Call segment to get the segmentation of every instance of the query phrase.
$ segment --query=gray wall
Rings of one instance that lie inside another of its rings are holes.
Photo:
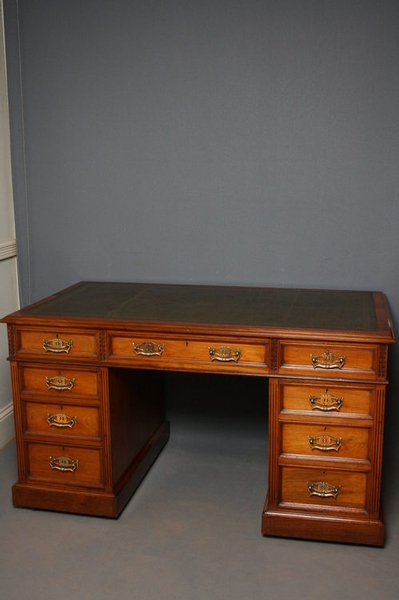
[[[375,289],[386,292],[396,324],[399,329],[399,167],[399,2],[393,0],[22,0],[5,0],[14,179],[22,300],[25,304],[82,279],[124,280]],[[399,420],[393,392],[398,386],[396,347],[391,357],[391,395],[387,446],[393,450]]]

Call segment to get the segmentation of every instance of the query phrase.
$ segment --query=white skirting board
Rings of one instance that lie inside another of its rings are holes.
[[[13,406],[12,402],[5,406],[0,409],[0,449],[6,445],[14,436],[14,425],[13,410]]]
[[[0,260],[4,260],[15,257],[17,253],[16,239],[14,239],[7,242],[3,243],[0,244]]]

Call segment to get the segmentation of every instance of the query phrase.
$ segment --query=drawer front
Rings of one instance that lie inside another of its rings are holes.
[[[100,439],[100,418],[98,408],[65,404],[53,404],[29,402],[22,402],[24,433],[33,434],[43,434],[55,436],[64,436],[74,438],[87,438]]]
[[[27,443],[27,450],[28,467],[27,471],[28,479],[44,482],[72,486],[81,486],[99,488],[103,487],[101,461],[101,450],[84,448],[32,443]]]
[[[366,509],[367,473],[352,472],[328,469],[324,470],[289,467],[283,467],[281,477],[281,499],[283,503],[301,505],[312,505],[322,508],[332,507],[333,508],[342,507],[354,509]]]
[[[281,408],[283,412],[310,412],[314,415],[325,416],[340,416],[344,417],[349,414],[356,415],[360,417],[371,416],[373,409],[376,390],[371,386],[342,386],[333,384],[328,386],[312,383],[299,385],[295,383],[281,382],[280,386]]]
[[[51,365],[47,366],[28,366],[20,365],[20,388],[21,394],[29,394],[40,395],[44,399],[53,397],[55,401],[59,401],[61,397],[66,400],[72,397],[86,397],[99,398],[98,370],[81,370],[74,367],[62,366],[55,368]]]
[[[369,460],[369,441],[370,429],[366,428],[327,426],[320,426],[316,424],[300,424],[282,423],[282,454],[297,455],[308,457],[329,458],[338,459],[347,458]]]
[[[278,373],[303,376],[358,379],[378,379],[379,345],[363,345],[349,344],[341,345],[326,343],[315,344],[303,342],[280,341],[279,349]]]
[[[27,328],[17,329],[16,340],[16,354],[21,356],[30,355],[45,357],[61,361],[79,359],[91,359],[99,357],[99,332],[93,331],[73,330],[58,328],[51,329],[47,328],[43,329],[31,327],[25,327]]]
[[[262,343],[252,343],[226,339],[189,340],[163,337],[155,337],[147,338],[127,336],[120,333],[109,334],[108,341],[108,361],[124,362],[137,366],[141,364],[147,366],[152,365],[160,367],[174,366],[182,370],[198,369],[205,370],[249,371],[267,373],[268,369],[269,345]]]

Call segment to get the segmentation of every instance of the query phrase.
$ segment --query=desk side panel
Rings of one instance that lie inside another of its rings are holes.
[[[109,399],[109,416],[111,445],[112,483],[113,488],[116,493],[124,486],[131,475],[133,467],[139,455],[146,447],[164,422],[163,373],[155,371],[146,371],[135,369],[109,368],[108,373]]]

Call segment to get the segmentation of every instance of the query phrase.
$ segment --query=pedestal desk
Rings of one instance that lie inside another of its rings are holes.
[[[169,438],[169,424],[165,421],[162,388],[162,373],[169,370],[269,377],[269,411],[268,492],[262,515],[262,534],[267,535],[378,545],[385,543],[380,496],[388,345],[395,341],[386,297],[379,292],[224,287],[97,282],[82,282],[4,318],[8,331],[18,465],[18,481],[13,487],[13,503],[19,506],[117,518]]]

